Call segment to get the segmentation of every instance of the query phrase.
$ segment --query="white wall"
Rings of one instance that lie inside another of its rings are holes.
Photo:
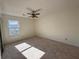
[[[22,39],[34,36],[34,26],[33,28],[34,24],[32,18],[30,21],[29,18],[18,17],[14,16],[5,15],[3,16],[3,20],[2,23],[3,21],[2,26],[2,31],[3,39],[5,44],[14,42],[19,40],[23,40]],[[8,20],[12,20],[10,19],[14,20],[12,19],[17,20],[18,20],[20,25],[20,34],[15,37],[10,36],[8,30]]]
[[[1,5],[0,6],[0,18],[1,16]],[[0,0],[0,5],[1,3],[1,1],[2,0]]]
[[[49,14],[46,16],[37,20],[37,18],[34,22],[34,20],[30,19],[30,20],[27,18],[19,17],[11,16],[7,15],[3,16],[3,24],[2,28],[3,26],[2,30],[3,29],[2,33],[3,31],[3,37],[5,45],[7,43],[9,43],[14,42],[20,40],[21,40],[25,38],[34,36],[35,34],[41,37],[43,37],[58,41],[63,42],[69,44],[76,45],[74,46],[79,46],[79,14],[78,10],[72,10],[74,11],[69,10],[71,11],[67,10],[69,11],[65,11],[54,13]],[[13,19],[17,19],[20,23],[21,28],[20,33],[20,35],[19,35],[15,38],[10,37],[8,33],[7,21],[12,18]],[[67,38],[69,40],[64,40]],[[35,22],[35,25],[34,23]]]
[[[1,9],[3,8],[2,5],[3,4],[2,0],[0,0],[0,17],[2,17],[2,15],[1,15],[3,10]]]
[[[55,13],[51,13],[49,16],[49,13],[46,17],[45,15],[45,18],[42,18],[38,20],[36,24],[37,34],[38,36],[51,39],[54,40],[62,42],[69,44],[76,45],[74,46],[79,46],[79,16],[78,18],[79,14],[78,16],[78,10],[72,10],[74,11],[69,10],[71,11],[67,10],[69,11],[64,11]],[[64,40],[67,39],[69,40]]]

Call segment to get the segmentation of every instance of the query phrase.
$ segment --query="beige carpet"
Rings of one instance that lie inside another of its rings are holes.
[[[77,47],[66,44],[55,41],[47,39],[37,37],[33,37],[33,38],[26,39],[22,41],[17,42],[6,46],[3,54],[3,58],[1,59],[26,59],[14,46],[21,43],[25,42],[31,45],[32,46],[33,46],[45,52],[45,55],[40,59],[79,59],[79,47]]]

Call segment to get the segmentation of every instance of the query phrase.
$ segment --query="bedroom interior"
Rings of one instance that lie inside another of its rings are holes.
[[[77,0],[0,0],[0,33],[1,31],[0,40],[0,47],[1,59],[79,59],[79,1]]]

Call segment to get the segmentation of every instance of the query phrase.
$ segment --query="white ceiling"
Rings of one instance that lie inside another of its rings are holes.
[[[71,9],[79,8],[79,0],[2,0],[3,2],[3,6],[4,8],[3,13],[10,14],[11,15],[22,16],[22,13],[26,11],[26,12],[30,12],[25,8],[30,8],[37,9],[41,8],[43,10],[40,11],[41,15],[41,16],[45,16],[47,14],[54,13],[52,12],[57,12],[62,10]]]

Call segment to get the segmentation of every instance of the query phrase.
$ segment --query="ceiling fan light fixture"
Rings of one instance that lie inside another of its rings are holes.
[[[26,8],[30,11],[32,12],[28,13],[25,13],[24,11],[23,16],[26,16],[26,14],[30,15],[30,17],[34,18],[38,18],[38,15],[40,15],[40,13],[36,13],[42,9],[40,9],[34,10],[30,8]]]

